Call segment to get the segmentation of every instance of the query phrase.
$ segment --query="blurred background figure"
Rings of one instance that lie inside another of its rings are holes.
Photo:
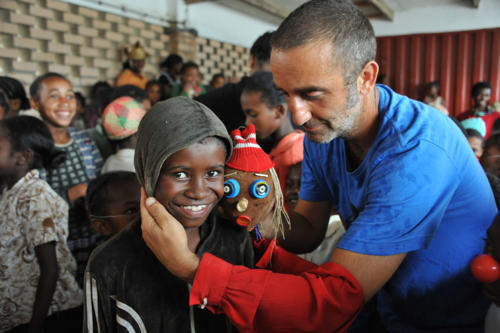
[[[445,102],[444,100],[440,95],[440,85],[438,81],[434,81],[427,84],[426,91],[423,102],[435,108],[440,111],[446,115],[449,115],[448,111],[445,106]]]
[[[219,88],[224,86],[226,84],[226,80],[223,74],[221,73],[217,73],[219,74],[214,74],[210,82],[210,87],[213,89]]]
[[[149,55],[138,41],[131,49],[125,49],[128,60],[124,63],[123,70],[117,77],[115,82],[115,86],[118,87],[125,85],[134,85],[142,89],[146,88],[147,79],[142,72],[145,64],[145,61]]]

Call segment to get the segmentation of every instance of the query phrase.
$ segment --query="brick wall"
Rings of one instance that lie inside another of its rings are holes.
[[[205,38],[201,37],[197,37],[197,43],[198,47],[196,55],[196,61],[200,66],[201,71],[204,75],[205,81],[208,82],[214,74],[222,73],[227,77],[240,77],[249,72],[249,50],[244,47]]]
[[[209,80],[212,74],[223,70],[226,76],[240,76],[247,72],[248,51],[243,47],[197,37],[188,32],[183,31],[166,34],[162,26],[54,0],[0,0],[0,75],[8,75],[18,79],[27,87],[35,77],[48,71],[54,71],[68,76],[76,90],[84,90],[99,80],[106,80],[111,83],[120,71],[125,58],[123,49],[139,40],[151,56],[147,59],[144,72],[148,78],[154,78],[158,72],[158,63],[166,57],[170,51],[178,53],[186,59],[199,62],[201,71],[205,74],[205,81]]]

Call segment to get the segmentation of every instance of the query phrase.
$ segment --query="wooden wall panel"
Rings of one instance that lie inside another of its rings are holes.
[[[433,34],[426,34],[377,38],[377,61],[380,66],[380,73],[388,76],[389,84],[394,90],[415,99],[422,99],[426,83],[433,81],[439,81],[441,85],[441,95],[445,100],[450,114],[457,115],[469,109],[470,105],[470,88],[477,81],[488,81],[492,86],[492,97],[490,103],[500,100],[500,28],[493,29]]]

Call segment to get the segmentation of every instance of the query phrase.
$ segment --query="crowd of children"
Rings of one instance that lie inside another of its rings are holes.
[[[186,245],[198,255],[209,252],[232,263],[253,267],[254,255],[249,234],[231,224],[218,214],[216,208],[224,193],[224,168],[233,148],[228,132],[229,117],[238,125],[254,125],[258,142],[263,142],[276,171],[287,210],[292,210],[297,202],[300,185],[304,132],[294,127],[285,99],[276,87],[267,63],[251,56],[251,61],[260,69],[239,83],[227,85],[223,73],[214,74],[208,86],[202,85],[202,76],[197,64],[172,54],[159,66],[165,70],[149,82],[142,72],[147,53],[138,42],[125,53],[128,58],[113,87],[106,82],[97,82],[90,90],[87,104],[85,95],[74,91],[70,80],[57,73],[46,73],[36,78],[29,88],[29,100],[22,83],[10,77],[0,77],[0,175],[2,188],[0,250],[0,332],[71,332],[84,331],[115,331],[118,326],[132,325],[140,330],[185,332],[193,329],[198,332],[231,331],[231,325],[225,317],[189,307],[189,285],[166,270],[147,247],[141,236],[139,208],[141,186],[151,196],[155,196],[181,223],[187,231]],[[500,130],[500,111],[490,107],[491,86],[485,81],[473,85],[471,109],[458,116],[472,150],[487,174],[498,204],[500,200]],[[344,229],[337,215],[332,220],[324,242],[315,253],[304,257],[319,264],[327,261]],[[236,102],[242,109],[227,117],[192,99],[204,94]],[[439,95],[439,84],[431,83],[425,101],[447,115],[444,101]],[[489,250],[498,259],[499,232],[489,231]],[[499,306],[500,291],[490,286],[489,297]],[[498,230],[499,221],[489,230]],[[221,91],[231,91],[229,95],[217,94]]]

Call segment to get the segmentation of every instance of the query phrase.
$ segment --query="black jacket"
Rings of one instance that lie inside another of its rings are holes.
[[[102,245],[93,252],[89,261],[85,275],[85,309],[84,332],[92,332],[91,324],[94,332],[98,332],[96,325],[100,325],[100,332],[127,332],[127,326],[131,325],[134,332],[182,332],[229,332],[233,329],[225,315],[214,315],[207,310],[202,310],[197,307],[188,307],[190,285],[170,273],[156,258],[143,241],[139,219],[120,233]],[[209,252],[233,264],[252,267],[254,261],[252,244],[248,232],[212,214],[200,229],[200,239],[197,255],[201,257],[204,252]],[[194,331],[190,326],[194,324]]]

